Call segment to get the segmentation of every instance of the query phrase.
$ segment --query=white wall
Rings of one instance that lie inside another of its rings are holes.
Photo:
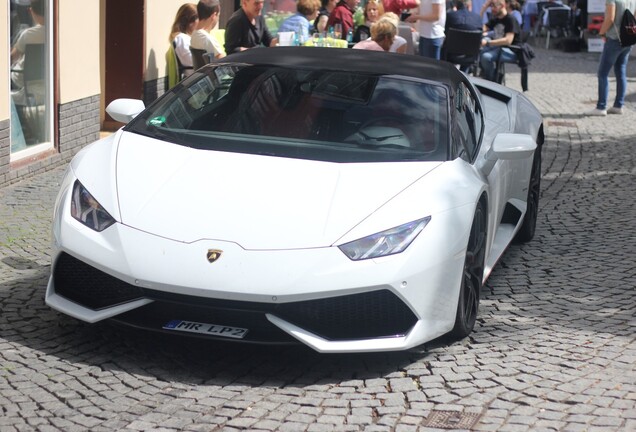
[[[61,104],[100,94],[100,79],[100,2],[83,0],[58,0],[59,10],[58,35],[59,93]]]
[[[166,76],[166,65],[165,56],[169,46],[169,39],[170,30],[178,9],[185,2],[182,0],[146,0],[146,13],[145,48],[146,68],[144,80],[148,81]],[[192,1],[195,5],[198,1]]]

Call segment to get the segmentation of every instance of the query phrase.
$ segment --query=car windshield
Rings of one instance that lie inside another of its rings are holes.
[[[127,126],[126,130],[181,145],[202,149],[337,162],[352,162],[445,161],[448,154],[448,90],[437,83],[394,75],[365,74],[328,70],[308,70],[291,67],[235,64],[220,64],[215,67],[202,68],[165,95],[138,116]]]

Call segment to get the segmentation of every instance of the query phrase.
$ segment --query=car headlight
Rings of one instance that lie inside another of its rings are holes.
[[[381,257],[403,252],[412,242],[430,221],[431,217],[430,216],[401,225],[373,235],[338,246],[341,251],[350,259],[355,261]]]
[[[71,205],[71,216],[86,226],[96,231],[100,232],[112,225],[115,221],[110,215],[87,190],[80,182],[76,180],[73,187]]]

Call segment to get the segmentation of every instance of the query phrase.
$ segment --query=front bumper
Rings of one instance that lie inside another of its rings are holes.
[[[234,243],[205,239],[190,243],[179,242],[152,235],[117,223],[100,233],[90,230],[61,209],[68,208],[63,195],[54,219],[52,271],[46,294],[46,303],[54,309],[87,322],[113,319],[132,326],[161,331],[169,320],[183,320],[249,329],[244,342],[279,343],[299,341],[321,352],[356,352],[405,350],[449,332],[454,324],[465,246],[461,240],[453,241],[432,221],[413,244],[404,253],[373,260],[352,262],[336,247],[275,251],[248,251]],[[209,249],[223,250],[222,256],[212,264],[206,256]],[[429,248],[428,244],[446,244],[447,252]]]
[[[153,330],[161,330],[166,323],[176,319],[250,329],[244,341],[282,343],[290,341],[290,336],[275,324],[278,320],[302,329],[328,341],[404,337],[416,323],[417,318],[407,305],[388,289],[334,297],[285,303],[264,303],[189,296],[144,288],[117,279],[65,253],[58,257],[51,279],[55,294],[83,308],[88,315],[138,304],[135,308],[115,316],[115,320],[138,327]],[[55,297],[48,299],[55,305]]]

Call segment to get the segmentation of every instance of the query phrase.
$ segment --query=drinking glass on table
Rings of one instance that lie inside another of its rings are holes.
[[[341,39],[342,37],[342,25],[339,23],[335,23],[334,26],[334,38],[337,39]]]
[[[325,32],[321,32],[317,33],[313,33],[313,45],[317,47],[321,47],[324,46],[324,42],[326,34]]]

